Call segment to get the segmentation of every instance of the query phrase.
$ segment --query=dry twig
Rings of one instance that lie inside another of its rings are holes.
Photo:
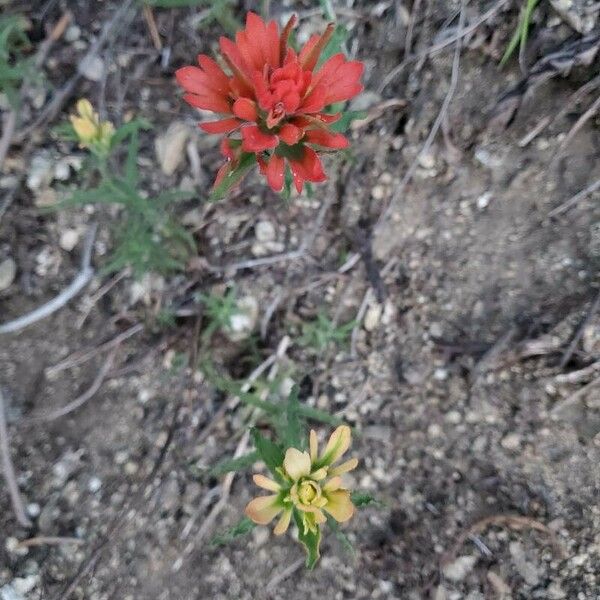
[[[117,348],[115,348],[109,355],[99,371],[91,386],[77,398],[62,408],[46,413],[29,417],[21,421],[20,424],[27,425],[35,423],[52,421],[67,415],[82,406],[92,398],[98,391],[102,385],[108,373],[112,367]]]
[[[37,547],[49,545],[61,545],[65,544],[82,545],[85,543],[83,539],[69,537],[39,536],[20,541],[17,546],[18,549]]]
[[[598,190],[600,190],[600,179],[598,179],[557,207],[548,213],[548,218],[552,218],[561,214],[567,211],[575,205],[581,200]]]
[[[4,397],[0,389],[0,452],[2,455],[2,464],[3,472],[11,501],[15,517],[20,525],[24,527],[30,527],[32,524],[26,513],[20,494],[17,482],[14,467],[10,455],[10,440],[7,427]]]
[[[565,550],[554,532],[541,522],[530,517],[519,515],[494,515],[484,518],[474,524],[459,536],[454,546],[444,557],[443,563],[451,562],[455,557],[466,540],[480,534],[491,526],[506,527],[518,530],[528,529],[532,529],[540,532],[546,534],[557,555],[564,559],[565,555]]]
[[[63,370],[68,369],[86,362],[101,352],[115,348],[128,339],[144,330],[144,324],[136,324],[130,328],[101,345],[90,349],[74,353],[55,365],[48,367],[45,371],[45,376],[50,377]]]

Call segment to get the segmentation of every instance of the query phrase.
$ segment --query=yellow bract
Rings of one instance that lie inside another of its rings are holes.
[[[281,535],[288,529],[294,509],[299,517],[305,534],[309,532],[316,533],[320,524],[327,522],[325,512],[339,522],[347,521],[353,516],[355,508],[351,501],[350,492],[342,487],[343,483],[340,475],[354,469],[359,462],[355,457],[337,466],[333,466],[349,448],[351,441],[351,429],[347,426],[340,426],[332,434],[322,454],[319,457],[317,435],[314,429],[310,431],[308,452],[292,448],[287,448],[282,466],[277,470],[281,476],[281,484],[262,475],[254,474],[254,482],[260,487],[276,493],[254,499],[246,507],[246,515],[256,524],[266,524],[282,513],[274,530],[275,535]]]
[[[86,99],[81,99],[76,104],[77,114],[70,117],[71,122],[80,142],[81,146],[89,148],[100,153],[106,153],[109,148],[114,132],[114,127],[112,123],[108,121],[101,122],[97,113],[94,112],[92,104]]]

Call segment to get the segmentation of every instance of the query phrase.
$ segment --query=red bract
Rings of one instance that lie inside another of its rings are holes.
[[[212,134],[228,134],[221,148],[228,162],[219,170],[216,186],[238,167],[243,155],[254,154],[261,171],[274,191],[281,191],[284,185],[286,162],[289,166],[297,191],[301,192],[305,181],[322,183],[326,178],[318,153],[322,149],[344,149],[350,144],[342,134],[332,132],[328,126],[342,116],[325,112],[330,105],[350,99],[363,90],[360,80],[363,70],[363,63],[347,60],[343,54],[333,55],[316,71],[317,63],[334,30],[334,25],[329,25],[324,34],[313,36],[297,54],[288,44],[289,35],[297,20],[292,16],[281,33],[275,21],[265,22],[251,11],[247,16],[245,29],[237,33],[235,43],[223,36],[220,40],[220,49],[229,74],[207,55],[198,55],[198,66],[187,66],[177,70],[176,79],[185,91],[184,100],[194,107],[219,114],[220,119],[199,124],[203,130]]]

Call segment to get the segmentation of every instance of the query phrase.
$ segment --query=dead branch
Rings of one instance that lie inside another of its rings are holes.
[[[136,324],[130,328],[101,345],[90,349],[74,353],[57,364],[47,368],[45,371],[45,376],[50,377],[63,370],[68,369],[86,362],[101,352],[115,348],[128,339],[144,330],[144,324]]]
[[[39,536],[20,541],[17,546],[19,549],[52,545],[61,545],[65,544],[82,545],[85,543],[82,539],[70,537]]]
[[[108,373],[112,367],[117,348],[115,348],[109,355],[99,371],[96,377],[89,388],[77,398],[63,407],[53,411],[32,416],[22,420],[19,424],[26,425],[42,422],[47,422],[55,420],[64,416],[78,409],[91,399],[99,390],[103,383]]]
[[[63,307],[83,290],[91,280],[94,274],[94,270],[91,265],[91,261],[93,246],[95,239],[97,225],[92,225],[88,230],[84,246],[80,271],[70,285],[66,288],[57,296],[45,304],[39,307],[33,311],[14,320],[0,325],[0,334],[10,333],[19,331],[51,315]]]
[[[465,531],[459,535],[455,544],[451,550],[445,555],[442,561],[444,563],[451,562],[456,556],[467,539],[480,534],[490,527],[494,526],[511,528],[517,530],[532,529],[545,534],[548,538],[557,555],[564,559],[566,555],[565,550],[554,532],[541,522],[530,517],[519,515],[493,515],[476,522]]]
[[[0,451],[2,455],[2,465],[4,477],[6,482],[15,517],[20,525],[24,527],[31,527],[32,524],[26,513],[20,494],[13,465],[10,454],[10,440],[7,427],[4,397],[0,389]]]
[[[600,189],[600,179],[592,183],[569,199],[548,213],[548,218],[552,218],[561,214],[567,211],[575,205],[581,200]]]

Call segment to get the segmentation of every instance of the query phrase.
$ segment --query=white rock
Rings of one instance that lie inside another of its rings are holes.
[[[253,297],[247,296],[240,299],[237,303],[238,312],[234,313],[230,318],[229,325],[225,331],[228,338],[232,341],[236,342],[241,341],[249,337],[256,327],[259,313],[259,308],[258,301]]]
[[[460,556],[454,561],[443,566],[443,575],[448,579],[454,582],[458,582],[464,580],[473,569],[478,559],[476,556]]]
[[[77,245],[79,241],[80,237],[80,232],[75,229],[68,229],[61,233],[59,243],[60,247],[64,250],[69,252],[73,250]]]
[[[535,586],[539,585],[540,575],[537,565],[527,560],[523,546],[520,542],[514,541],[509,544],[509,550],[515,567],[520,576],[531,586]]]
[[[91,81],[98,82],[101,80],[104,74],[105,65],[103,60],[97,56],[90,56],[84,58],[79,65],[79,72],[87,79]]]
[[[41,508],[39,504],[37,503],[31,503],[27,505],[26,509],[27,513],[30,517],[35,518],[39,516],[41,512]]]
[[[72,43],[78,40],[81,34],[81,30],[79,26],[73,24],[66,29],[65,36],[65,42]]]
[[[70,160],[64,159],[57,162],[54,167],[54,179],[61,181],[65,181],[70,178],[71,170]]]
[[[0,600],[26,600],[23,595],[19,593],[14,589],[12,585],[8,584],[0,588]]]
[[[273,242],[276,238],[276,231],[274,226],[271,222],[267,221],[261,221],[256,224],[255,228],[255,232],[256,238],[259,242]]]
[[[25,595],[32,591],[36,587],[38,583],[39,579],[38,575],[30,575],[28,576],[16,578],[12,581],[12,585],[15,591],[19,594]]]
[[[377,184],[372,188],[371,193],[371,197],[375,200],[383,200],[386,196],[387,195],[385,186],[381,185],[382,184]]]
[[[184,122],[176,121],[171,124],[165,133],[157,137],[155,141],[155,152],[162,171],[166,175],[173,175],[185,158],[186,144],[190,134],[190,130]]]
[[[10,257],[0,262],[0,292],[4,291],[10,287],[14,281],[16,274],[16,264],[14,260]]]
[[[483,194],[477,198],[476,205],[477,203],[477,208],[481,210],[486,209],[489,204],[492,198],[492,191],[488,191]]]
[[[512,450],[513,451],[519,449],[521,442],[521,436],[515,433],[512,433],[507,435],[502,439],[501,443],[502,447],[508,450]]]
[[[428,426],[427,434],[430,436],[428,437],[437,438],[442,436],[443,432],[442,428],[437,424],[433,423]]]
[[[88,485],[88,489],[91,493],[95,493],[99,491],[101,489],[102,485],[102,484],[101,480],[97,477],[93,477],[89,480]]]
[[[435,168],[436,164],[436,160],[434,154],[431,152],[427,152],[425,153],[421,153],[418,158],[419,165],[423,168],[427,170],[431,170]]]
[[[27,186],[30,190],[35,191],[47,186],[52,182],[54,170],[52,163],[48,157],[44,155],[37,155],[32,158],[26,183]]]
[[[434,379],[438,380],[439,381],[445,381],[448,377],[448,373],[447,369],[441,368],[436,368],[434,372]]]
[[[381,318],[382,312],[382,308],[381,304],[372,304],[368,309],[365,315],[364,322],[364,326],[365,330],[371,332],[375,330],[379,324]]]

